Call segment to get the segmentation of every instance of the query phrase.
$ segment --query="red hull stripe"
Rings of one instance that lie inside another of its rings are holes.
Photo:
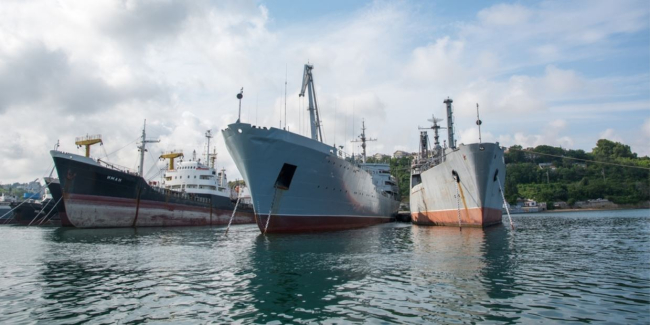
[[[136,199],[126,198],[119,198],[102,196],[75,194],[68,194],[66,198],[70,203],[91,204],[98,204],[116,207],[131,207],[135,208],[136,204]],[[163,208],[171,211],[176,210],[202,212],[210,212],[210,207],[198,207],[179,204],[156,201],[142,200],[140,202],[140,208]],[[213,214],[218,210],[213,209]]]
[[[388,222],[392,221],[390,217],[372,216],[303,216],[271,215],[267,233],[286,233],[328,231],[350,229],[364,227]],[[266,225],[268,214],[262,215],[257,214],[256,219],[259,228],[263,232]]]
[[[460,209],[460,217],[462,226],[479,227],[484,227],[502,223],[502,212],[500,209],[488,208],[473,208],[471,209]],[[458,226],[458,210],[444,210],[442,211],[431,211],[416,213],[411,213],[413,223],[421,225],[450,226]]]

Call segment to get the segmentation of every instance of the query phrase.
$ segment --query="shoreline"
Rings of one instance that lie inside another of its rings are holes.
[[[531,212],[515,213],[518,214],[527,214],[544,213],[569,212],[592,211],[606,211],[629,210],[635,210],[650,209],[647,207],[618,207],[614,208],[585,208],[563,209],[558,209],[548,210],[536,212]]]

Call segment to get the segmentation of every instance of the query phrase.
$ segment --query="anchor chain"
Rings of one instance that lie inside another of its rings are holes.
[[[271,215],[276,198],[278,189],[276,186],[273,197],[271,204],[270,210],[268,215],[265,227],[263,232],[265,235],[269,225]]]
[[[456,194],[457,199],[457,203],[458,219],[460,231],[462,231],[461,215],[460,208],[460,194],[458,186],[457,186],[456,190],[457,192],[457,196]]]
[[[234,208],[234,209],[226,229],[225,235],[227,235],[232,222],[236,213],[237,208],[240,201],[241,196],[241,192],[238,192],[238,195],[235,207]]]
[[[497,178],[498,183],[500,191],[504,204],[509,220],[511,228],[512,229],[514,230],[514,225],[511,218],[507,201],[505,199],[503,189],[499,178]]]

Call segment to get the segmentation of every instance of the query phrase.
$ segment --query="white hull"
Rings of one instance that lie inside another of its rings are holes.
[[[480,227],[501,223],[503,201],[499,187],[499,181],[504,186],[506,172],[503,151],[497,144],[490,143],[461,145],[455,150],[445,149],[442,162],[420,173],[421,183],[411,187],[410,203],[412,219],[415,224],[446,225],[459,225],[459,218],[462,225]],[[454,170],[458,174],[459,183],[455,180],[453,174]],[[417,182],[412,174],[412,185]]]

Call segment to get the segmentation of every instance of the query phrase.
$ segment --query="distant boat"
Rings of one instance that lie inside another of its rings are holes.
[[[224,225],[228,223],[235,206],[229,191],[222,188],[227,182],[224,173],[222,179],[217,180],[217,174],[213,168],[197,161],[182,162],[178,168],[170,168],[164,175],[165,183],[149,182],[142,177],[142,167],[139,173],[134,173],[104,162],[83,156],[53,150],[51,152],[61,184],[67,218],[73,226],[80,228],[140,227],[157,226],[189,226]],[[254,223],[252,209],[238,209],[233,223]],[[145,133],[143,128],[141,148],[141,163],[144,158]]]
[[[17,200],[15,196],[7,195],[6,196],[3,192],[0,196],[0,224],[3,224],[9,222],[13,219],[13,211],[10,210],[12,209],[10,206],[11,203],[16,201]]]
[[[250,190],[258,226],[262,232],[303,232],[347,229],[373,225],[391,221],[396,216],[400,201],[395,178],[390,175],[389,164],[369,164],[357,162],[341,157],[336,147],[323,143],[320,129],[317,106],[311,73],[312,65],[305,65],[302,92],[309,88],[311,139],[282,129],[259,127],[238,121],[229,125],[223,132],[227,148]],[[365,152],[365,132],[362,137]],[[241,101],[242,93],[237,96]]]
[[[506,172],[503,149],[496,143],[476,143],[457,146],[454,137],[452,99],[445,100],[447,111],[448,146],[441,147],[438,141],[439,119],[434,118],[430,120],[433,124],[431,128],[435,132],[433,148],[430,148],[426,131],[421,131],[419,155],[412,165],[411,172],[410,206],[413,223],[423,225],[484,227],[501,223],[503,199],[501,192],[501,184],[505,184]],[[477,124],[482,123],[478,119]]]

